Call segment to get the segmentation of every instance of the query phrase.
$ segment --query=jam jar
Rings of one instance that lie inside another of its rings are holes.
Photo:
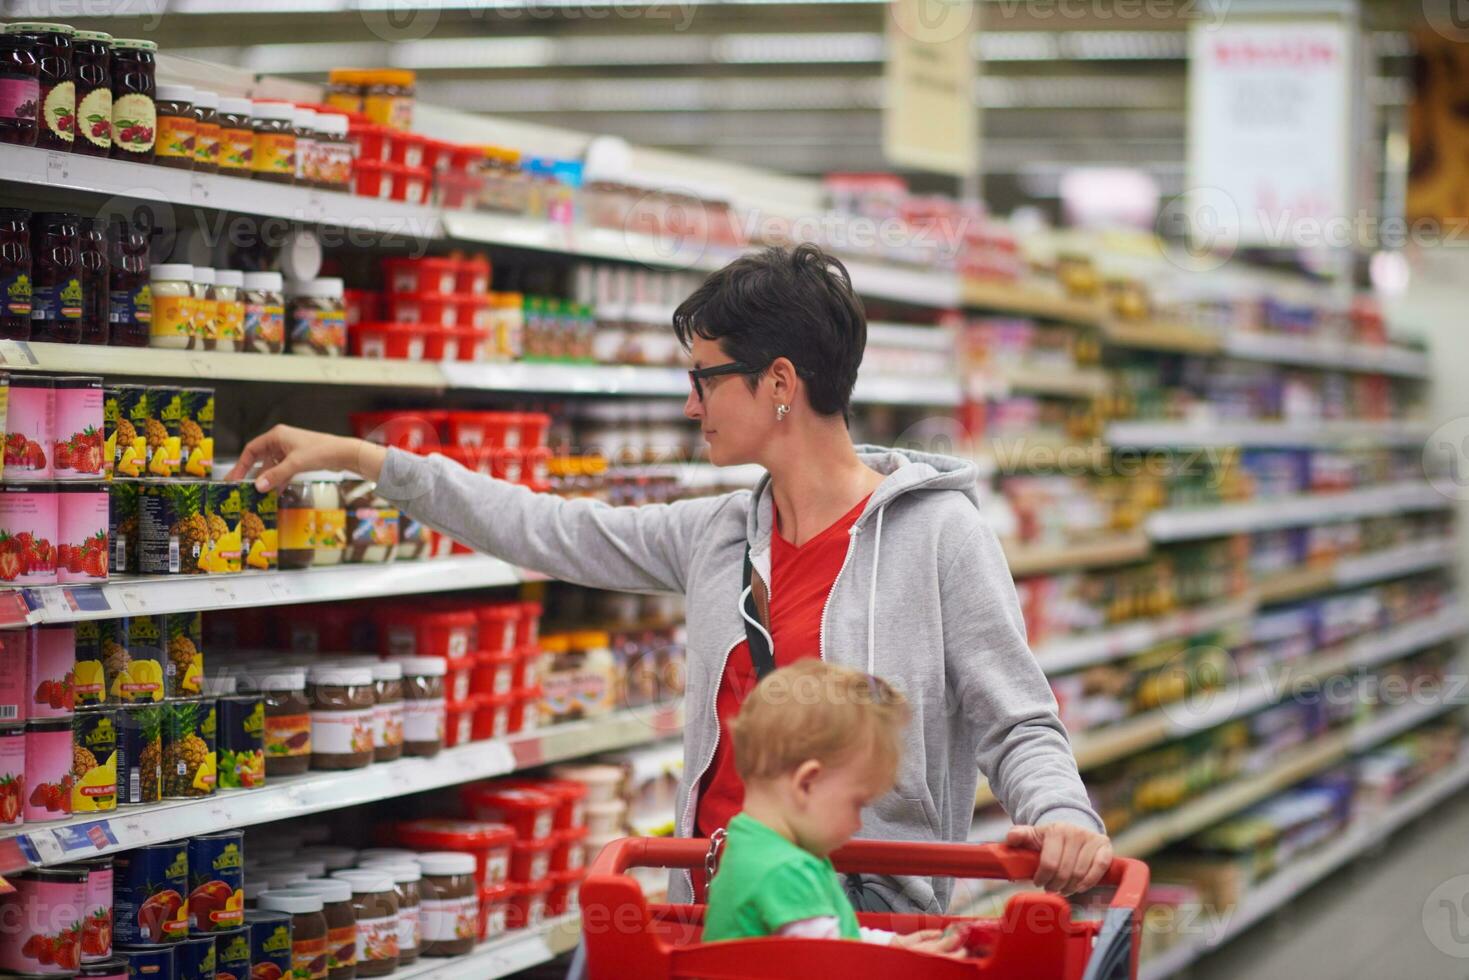
[[[252,105],[250,99],[238,98],[220,98],[216,118],[219,129],[219,143],[218,166],[219,172],[247,178],[251,176],[254,136],[251,120],[252,116]]]
[[[30,230],[31,212],[23,209],[5,208],[0,210],[0,339],[30,340],[32,326],[32,257],[30,245]]]
[[[195,144],[194,169],[199,172],[214,173],[218,172],[221,149],[221,129],[218,118],[219,95],[214,92],[196,89],[194,93]]]
[[[252,127],[254,134],[252,166],[252,176],[257,179],[280,183],[294,183],[296,142],[294,125],[295,109],[290,103],[259,101],[252,103]]]
[[[79,242],[80,234],[80,217],[75,213],[47,212],[35,214],[31,222],[33,253],[32,337],[36,340],[75,344],[80,341],[83,304]]]
[[[150,278],[149,243],[145,232],[122,217],[114,217],[109,230],[109,343],[113,346],[144,347],[149,345],[153,305]]]
[[[303,773],[309,767],[312,750],[310,728],[310,705],[305,692],[305,672],[283,667],[252,677],[253,686],[263,694],[266,710],[265,733],[266,775],[268,781],[278,777]]]
[[[39,67],[31,43],[24,37],[0,34],[0,142],[22,145],[35,145],[37,137],[37,117],[39,102]]]
[[[75,37],[73,57],[76,89],[76,127],[73,152],[93,156],[108,156],[111,148],[112,110],[111,48],[113,39],[110,34],[93,31],[78,31]]]
[[[85,344],[105,345],[109,343],[110,329],[110,296],[108,243],[103,218],[83,218],[80,223],[79,234],[82,298],[80,341]]]
[[[156,42],[137,39],[116,39],[112,49],[112,158],[151,163],[154,153],[157,121],[154,99],[156,88],[155,80]]]
[[[421,886],[422,956],[464,956],[473,950],[477,936],[478,894],[475,882],[476,859],[472,854],[461,852],[431,852],[419,855],[417,860],[422,872]]]
[[[331,877],[351,884],[358,939],[356,973],[359,978],[381,977],[392,973],[400,964],[398,941],[398,920],[400,911],[397,894],[391,876],[377,869],[335,871]]]
[[[16,36],[28,42],[39,66],[39,124],[36,145],[46,149],[70,151],[73,145],[75,129],[76,91],[73,58],[73,44],[76,31],[69,26],[55,23],[19,22],[7,25],[5,34]]]
[[[187,170],[193,170],[197,127],[193,108],[194,88],[184,85],[157,85],[155,97],[157,132],[154,162],[160,165]]]

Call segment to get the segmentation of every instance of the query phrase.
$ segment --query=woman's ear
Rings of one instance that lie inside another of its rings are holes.
[[[776,404],[795,405],[795,396],[800,380],[794,365],[789,358],[779,357],[773,361],[767,373],[773,383],[773,393]]]

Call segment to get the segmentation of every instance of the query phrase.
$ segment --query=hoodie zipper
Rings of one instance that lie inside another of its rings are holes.
[[[849,545],[842,564],[834,578],[826,600],[823,606],[819,629],[819,655],[822,660],[826,660],[826,650],[827,616],[836,588],[855,553],[857,542],[857,537],[861,530],[861,524],[859,523],[849,530]]]
[[[714,740],[708,753],[708,757],[702,764],[697,775],[689,784],[689,789],[684,811],[684,836],[692,836],[695,806],[702,781],[717,752],[720,732],[717,711],[717,698],[728,663],[729,658],[733,651],[746,638],[742,636],[734,640],[724,652],[716,682],[713,686],[713,694],[709,708],[709,715],[714,719]],[[692,890],[692,874],[686,870],[682,872],[687,880],[688,887]]]

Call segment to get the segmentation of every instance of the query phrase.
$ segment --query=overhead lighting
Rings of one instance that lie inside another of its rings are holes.
[[[713,59],[719,62],[733,64],[833,63],[870,63],[883,61],[884,55],[884,38],[877,33],[799,33],[795,34],[734,34],[716,38],[713,44]]]

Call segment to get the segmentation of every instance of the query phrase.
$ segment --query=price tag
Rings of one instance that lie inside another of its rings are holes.
[[[267,580],[267,584],[270,594],[277,599],[288,599],[293,597],[293,591],[283,579],[278,577],[272,577]]]
[[[223,583],[217,583],[212,586],[213,599],[216,604],[222,607],[235,605],[238,601],[236,594],[232,588],[228,585]]]
[[[29,623],[31,618],[31,606],[27,601],[25,591],[18,589],[10,589],[0,592],[0,627],[14,627]]]
[[[70,155],[53,152],[47,152],[47,177],[48,183],[69,183],[71,179],[69,165]]]
[[[65,853],[98,851],[118,846],[119,841],[108,820],[97,820],[53,829],[52,834],[61,850]]]
[[[38,361],[27,343],[13,340],[0,340],[0,362],[12,366],[36,366]]]
[[[305,220],[312,222],[321,221],[325,213],[325,205],[321,193],[312,189],[307,195],[305,209]]]
[[[151,609],[146,597],[146,593],[135,589],[121,589],[119,595],[124,606],[129,613],[145,612]]]
[[[211,204],[211,195],[210,186],[204,175],[192,174],[190,181],[190,196],[193,204],[207,206]]]
[[[214,362],[210,357],[195,355],[189,355],[187,359],[191,370],[196,376],[206,378],[215,378],[218,373]]]

